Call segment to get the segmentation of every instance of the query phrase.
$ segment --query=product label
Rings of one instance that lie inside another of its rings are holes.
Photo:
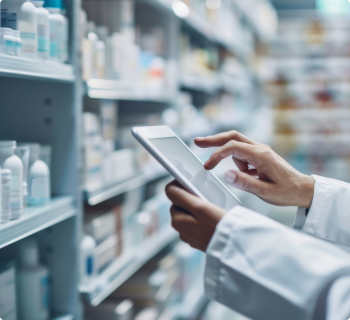
[[[92,256],[88,256],[86,260],[86,274],[90,276],[91,275],[93,274],[94,266],[94,258]]]
[[[46,25],[42,24],[38,24],[38,49],[37,47],[38,52],[48,52],[49,48],[49,38],[48,29]]]
[[[21,210],[21,192],[20,192],[22,187],[19,182],[20,180],[19,174],[13,173],[12,172],[11,179],[11,206],[12,218],[17,218],[16,214]]]
[[[14,30],[17,30],[17,14],[13,12],[9,12],[8,9],[1,9],[1,27],[4,28],[10,28]]]
[[[12,36],[4,36],[4,52],[9,55],[14,55],[15,53],[15,43]]]
[[[42,306],[44,310],[47,310],[49,306],[49,281],[48,277],[43,277],[41,280],[41,294],[42,300],[41,298],[42,304]]]
[[[36,53],[36,34],[32,32],[21,32],[22,45],[22,49],[23,53],[37,54]]]
[[[49,182],[48,177],[37,177],[31,179],[31,189],[30,187],[31,193],[31,201],[35,201],[46,200],[49,198]]]

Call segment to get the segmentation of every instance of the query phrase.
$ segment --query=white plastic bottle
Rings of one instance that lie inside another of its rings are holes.
[[[41,59],[45,60],[49,58],[49,11],[44,8],[43,7],[44,1],[31,1],[35,6],[36,7],[37,21],[37,57]]]
[[[39,252],[37,242],[33,239],[32,238],[22,240],[19,244],[19,258],[20,266],[18,270],[18,288],[17,292],[18,302],[19,319],[26,320],[47,320],[49,317],[49,272],[47,268],[39,264]]]
[[[1,215],[1,223],[5,223],[9,221],[11,217],[11,171],[7,169],[2,169],[1,172],[1,196],[2,200]]]
[[[32,206],[38,205],[42,205],[46,203],[50,200],[50,171],[47,165],[44,161],[40,160],[39,159],[40,148],[35,148],[31,148],[32,154],[32,158],[36,159],[30,168],[29,173],[29,191],[28,204]]]
[[[23,212],[23,164],[20,158],[14,154],[14,150],[16,146],[16,141],[0,141],[0,164],[3,169],[7,169],[11,170],[11,219],[17,219],[21,217]]]
[[[60,50],[59,57],[60,62],[65,63],[63,62],[67,62],[68,58],[68,20],[63,11],[62,14],[61,14],[63,18],[62,23],[62,33]]]
[[[18,28],[21,33],[22,45],[22,56],[29,58],[36,58],[37,54],[37,20],[36,9],[34,5],[28,0],[22,4],[19,19]]]
[[[62,44],[63,34],[64,18],[60,13],[60,9],[58,8],[46,8],[49,12],[50,13],[49,17],[50,43],[50,60],[55,61],[60,61],[60,53]]]
[[[13,30],[13,34],[15,41],[15,55],[18,56],[22,56],[22,41],[20,31],[16,30]]]
[[[81,272],[81,283],[85,284],[92,280],[96,274],[97,270],[96,269],[96,260],[95,255],[96,243],[93,237],[89,236],[90,235],[85,235],[82,240],[81,243],[81,248],[80,252],[81,256],[80,262]]]
[[[3,50],[4,54],[14,56],[15,54],[15,42],[16,40],[13,33],[13,30],[7,28],[3,28],[2,31],[2,36]]]

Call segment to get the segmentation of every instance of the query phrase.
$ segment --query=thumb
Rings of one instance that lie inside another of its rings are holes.
[[[260,196],[264,189],[266,189],[266,181],[265,183],[258,179],[246,173],[240,171],[230,170],[226,172],[224,177],[226,182],[232,186],[238,189],[249,192],[258,196]]]

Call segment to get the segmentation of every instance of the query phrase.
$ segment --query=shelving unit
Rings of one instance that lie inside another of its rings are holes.
[[[73,66],[69,65],[60,64],[51,62],[46,62],[18,57],[4,55],[0,53],[0,77],[11,77],[27,79],[38,80],[54,81],[61,82],[75,82],[75,77],[73,71]]]
[[[175,96],[170,93],[145,90],[138,88],[134,88],[132,85],[124,83],[120,81],[109,80],[95,79],[91,79],[86,82],[86,92],[88,97],[96,99],[124,100],[128,101],[151,102],[171,103]]]
[[[142,186],[152,187],[152,183],[168,176],[165,171],[142,172],[128,179],[95,188],[87,188],[83,185],[82,126],[85,100],[119,100],[122,108],[133,114],[152,112],[159,114],[159,106],[165,109],[175,104],[180,93],[183,89],[201,101],[206,101],[223,91],[236,97],[258,85],[258,81],[252,76],[242,79],[228,78],[218,73],[211,79],[176,72],[173,81],[174,85],[165,90],[157,91],[116,80],[90,79],[84,82],[81,72],[80,10],[88,0],[66,0],[65,5],[69,21],[70,55],[69,64],[64,64],[32,60],[0,54],[0,93],[1,99],[0,140],[15,140],[19,142],[35,142],[51,145],[53,150],[51,172],[53,199],[45,206],[28,208],[22,218],[0,226],[0,260],[14,250],[18,242],[27,237],[34,236],[39,242],[41,258],[51,271],[51,311],[53,320],[83,320],[83,303],[97,306],[162,250],[178,240],[178,235],[170,226],[153,235],[132,253],[124,253],[107,266],[90,284],[84,286],[80,282],[80,243],[84,230],[84,207],[103,207],[108,201]],[[174,62],[175,68],[179,68],[179,34],[189,33],[202,43],[209,44],[234,55],[251,74],[247,63],[254,49],[232,37],[223,36],[208,22],[193,12],[182,18],[175,14],[171,0],[136,0],[137,4],[149,6],[158,17],[151,24],[160,23],[166,35],[166,58]],[[190,320],[196,318],[207,302],[201,286],[194,286],[184,299],[185,303],[173,310],[173,320]],[[259,27],[237,3],[238,17],[260,38]],[[220,124],[210,123],[202,135],[215,133]],[[194,137],[183,135],[183,140],[188,141]]]
[[[115,290],[127,280],[147,262],[169,244],[178,238],[178,234],[171,228],[166,229],[150,237],[143,245],[133,252],[123,254],[119,257],[91,283],[86,286],[80,286],[80,291],[86,300],[93,306],[97,306]]]
[[[93,206],[117,196],[140,187],[145,185],[156,180],[167,176],[167,173],[164,171],[158,171],[148,175],[142,174],[138,175],[116,183],[99,188],[95,189],[85,189],[85,199],[89,205]]]
[[[51,200],[50,203],[40,207],[30,207],[26,210],[21,218],[2,225],[0,225],[0,248],[7,246],[17,241],[40,231],[67,219],[76,215],[76,209],[73,203],[75,198],[71,197],[59,197]]]

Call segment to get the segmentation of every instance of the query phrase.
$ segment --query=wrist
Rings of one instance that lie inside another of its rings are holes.
[[[303,208],[310,209],[312,202],[314,194],[315,185],[315,181],[313,177],[311,176],[307,176],[305,175],[302,180],[301,182],[301,186],[300,191],[301,191],[300,196],[300,200],[298,206]]]

